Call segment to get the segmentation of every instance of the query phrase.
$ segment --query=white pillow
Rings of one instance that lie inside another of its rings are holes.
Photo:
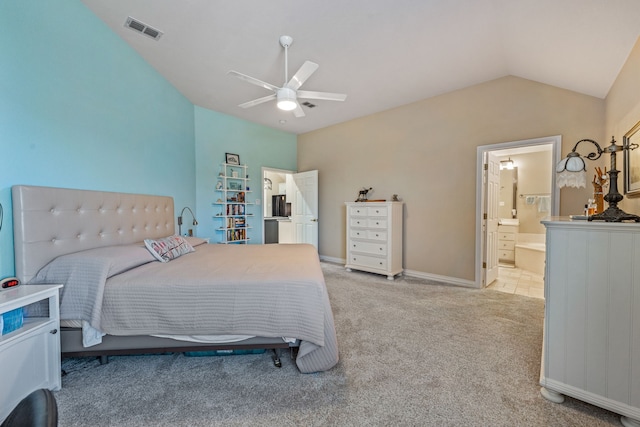
[[[150,239],[144,239],[144,244],[152,255],[160,262],[167,262],[180,256],[187,253],[194,252],[194,248],[181,236],[175,235],[156,240]]]

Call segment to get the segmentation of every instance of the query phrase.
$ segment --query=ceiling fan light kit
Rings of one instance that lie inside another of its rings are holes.
[[[293,41],[292,37],[284,35],[279,38],[280,45],[285,49],[285,82],[283,86],[279,87],[244,74],[232,70],[227,73],[244,81],[274,92],[273,94],[240,104],[240,108],[248,108],[273,100],[277,100],[277,106],[280,110],[287,111],[293,111],[295,117],[304,117],[305,114],[298,102],[298,98],[327,100],[334,101],[343,101],[347,98],[345,94],[311,91],[297,91],[302,85],[319,67],[319,65],[310,61],[306,61],[289,81],[288,76],[288,49]]]
[[[296,93],[291,89],[285,87],[277,90],[277,107],[282,110],[287,111],[291,111],[297,108],[296,98]]]

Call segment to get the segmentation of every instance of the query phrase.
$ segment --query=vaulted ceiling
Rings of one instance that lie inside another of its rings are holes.
[[[635,0],[234,0],[82,0],[91,10],[195,105],[298,134],[410,103],[508,75],[513,75],[601,98],[605,97],[640,34],[640,0]],[[305,90],[346,93],[346,102],[313,101],[314,108],[303,107],[306,116],[301,118],[277,109],[274,100],[244,110],[239,104],[268,95],[270,91],[228,75],[231,69],[278,86],[283,86],[285,55],[279,41],[280,35],[290,35],[294,39],[289,51],[288,74],[290,78],[307,59],[319,64],[319,68],[301,87]],[[162,32],[161,38],[155,40],[124,26],[129,16]]]

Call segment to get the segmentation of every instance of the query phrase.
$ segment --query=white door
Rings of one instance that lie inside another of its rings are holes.
[[[484,265],[485,275],[484,286],[487,286],[497,279],[499,270],[498,259],[498,228],[499,218],[498,214],[500,183],[500,171],[499,167],[500,163],[497,156],[488,151],[484,173],[486,198],[484,208],[485,238]]]
[[[291,214],[293,229],[293,241],[296,243],[310,243],[318,249],[318,170],[304,172],[298,173],[292,175],[293,187],[292,210]]]

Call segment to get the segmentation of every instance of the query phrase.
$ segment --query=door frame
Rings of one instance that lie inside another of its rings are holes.
[[[552,146],[552,153],[551,184],[552,188],[551,195],[551,216],[559,216],[560,196],[560,190],[556,184],[556,178],[555,165],[561,160],[562,137],[559,135],[552,136],[485,145],[477,147],[476,197],[476,224],[475,287],[482,288],[485,284],[486,271],[482,266],[486,244],[485,239],[485,228],[483,216],[485,209],[485,198],[486,186],[483,179],[484,173],[484,161],[487,152],[509,149],[551,144]]]
[[[297,173],[297,171],[274,168],[270,167],[262,166],[261,169],[260,187],[262,202],[263,206],[260,206],[260,220],[262,223],[262,239],[261,243],[264,244],[265,240],[265,230],[264,223],[265,219],[264,212],[264,204],[268,202],[265,199],[264,179],[266,178],[266,172],[281,173],[287,175],[291,175]]]

